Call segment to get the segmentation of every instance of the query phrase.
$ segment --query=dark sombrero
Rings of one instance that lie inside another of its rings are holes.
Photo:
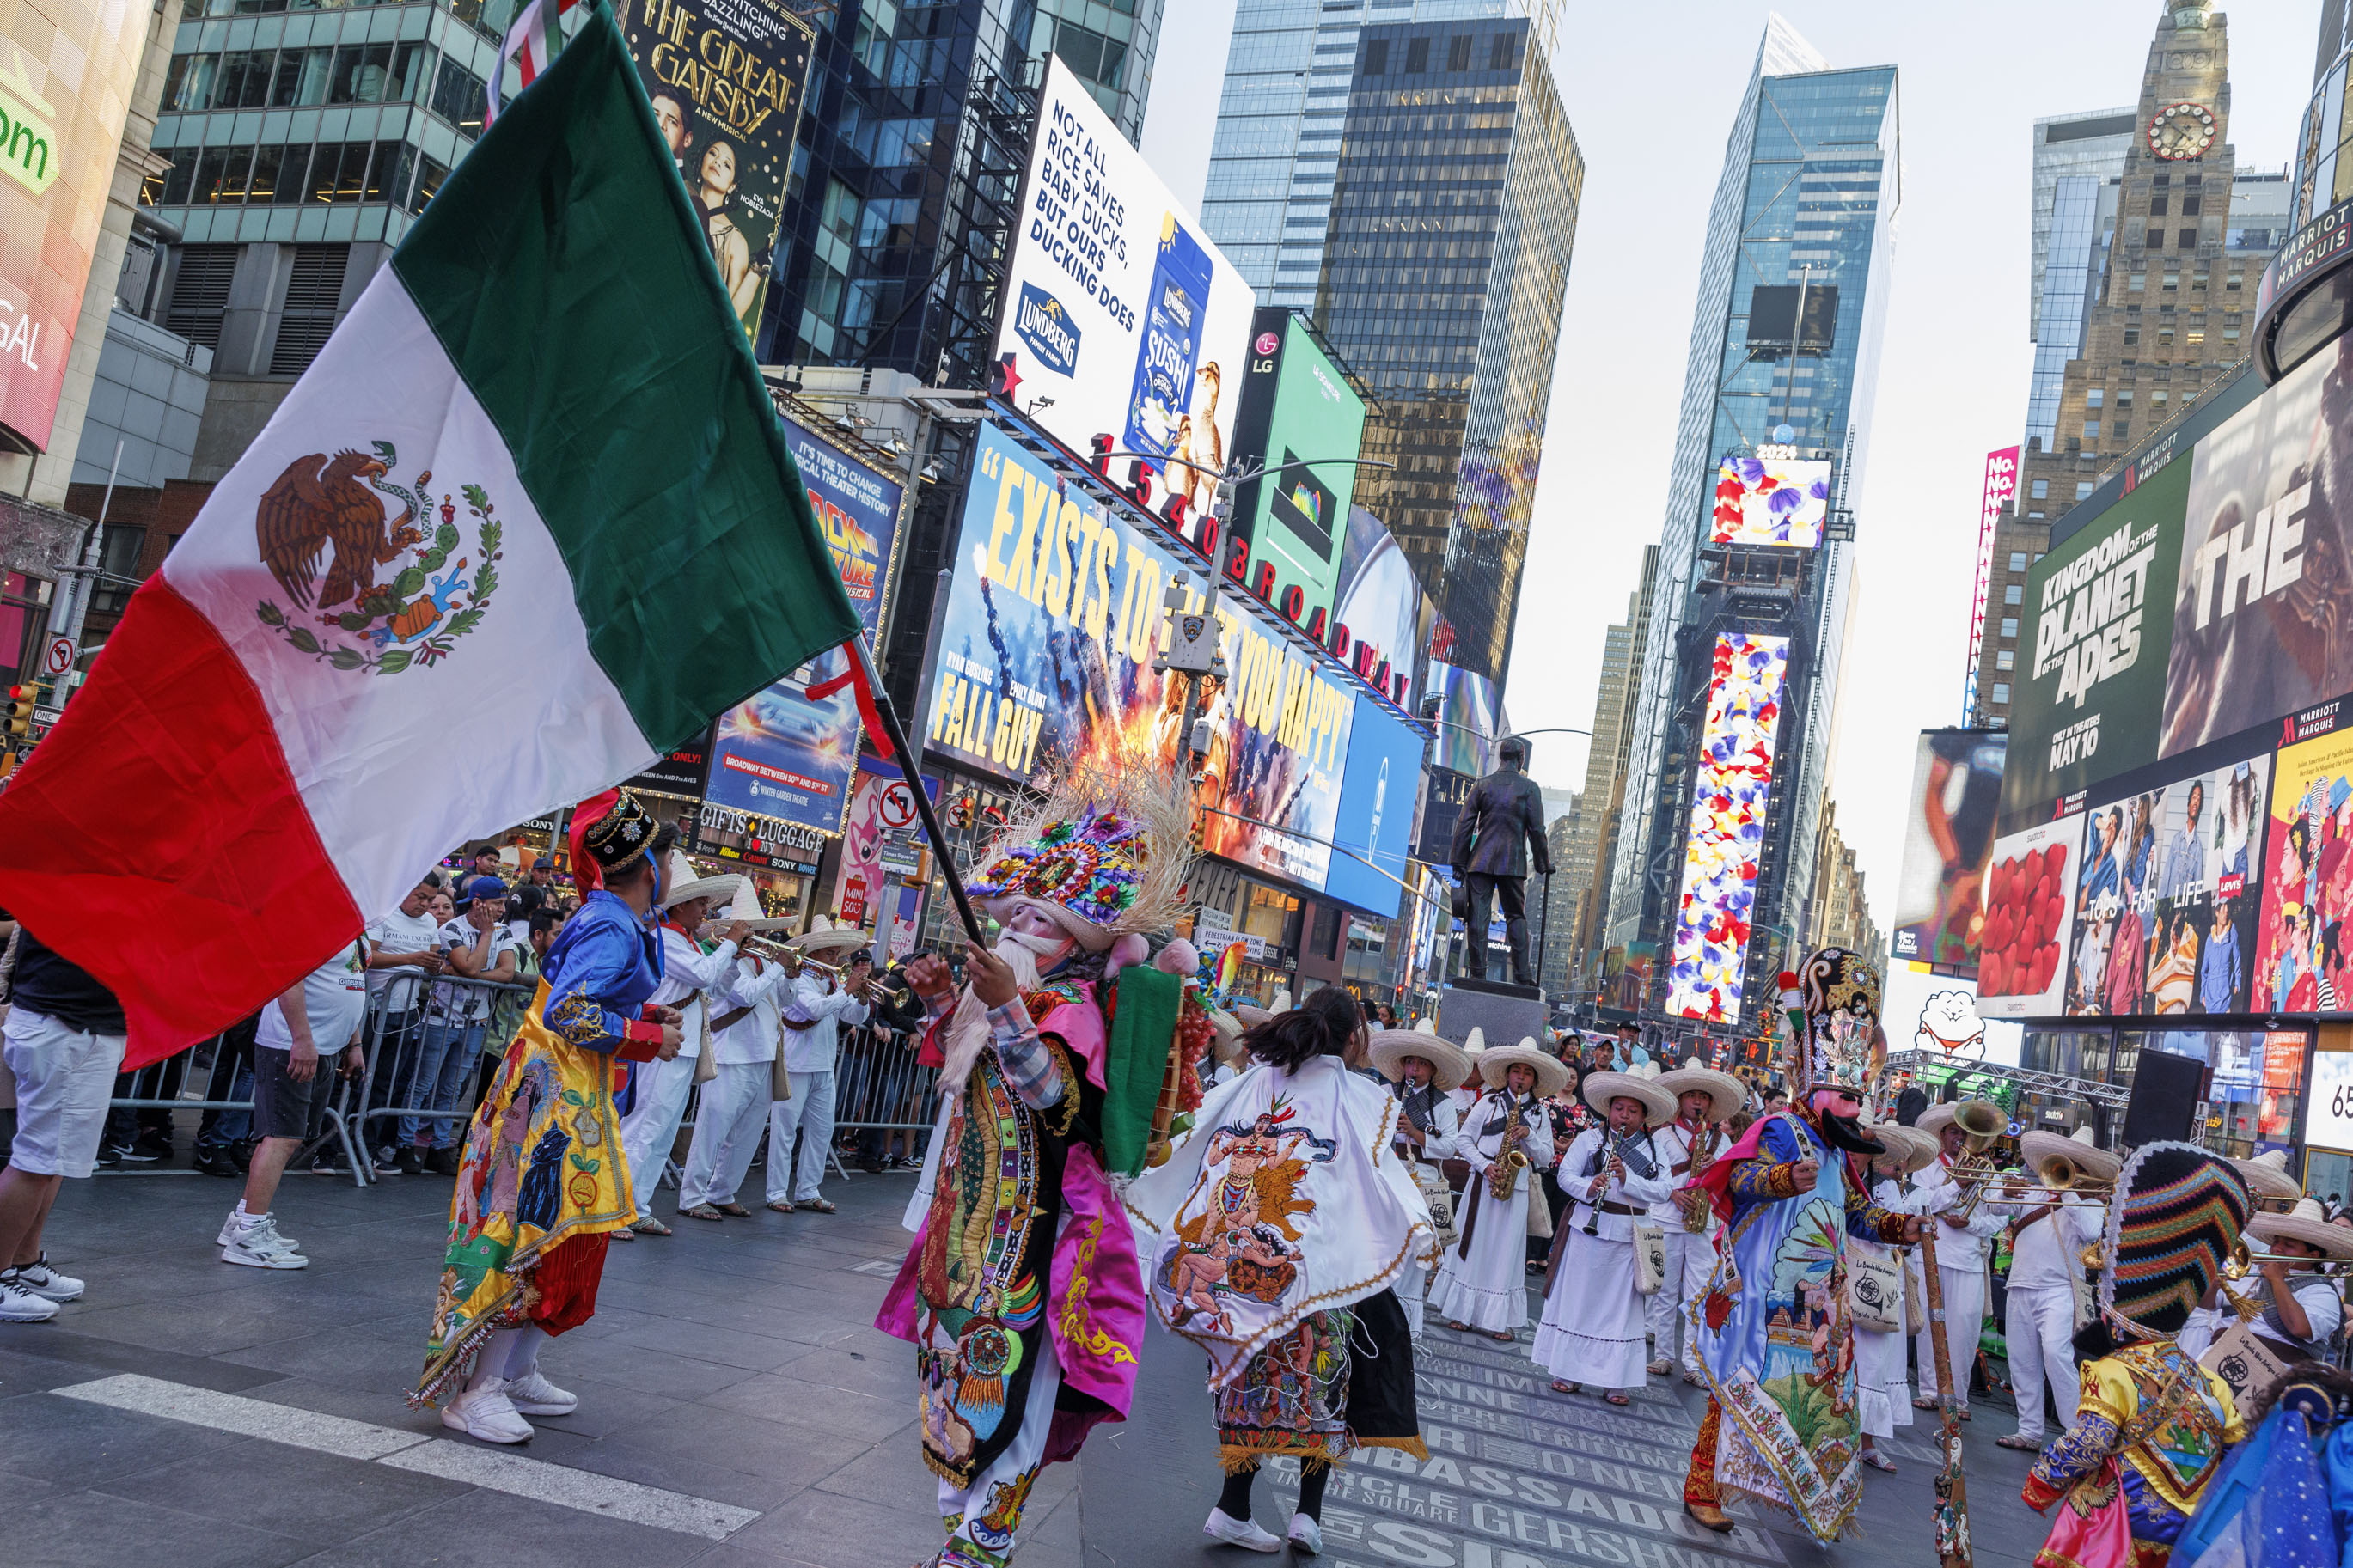
[[[2217,1281],[2253,1209],[2245,1181],[2228,1162],[2186,1143],[2160,1142],[2144,1146],[2124,1165],[2105,1228],[2106,1262],[2097,1289],[2103,1312],[2152,1336],[2179,1332]]]

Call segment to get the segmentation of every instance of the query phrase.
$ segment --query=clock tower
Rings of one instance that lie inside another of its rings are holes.
[[[2236,163],[2227,138],[2229,106],[2227,17],[2208,2],[2163,5],[2141,80],[2135,126],[2120,176],[2105,193],[2076,358],[2067,363],[2053,438],[2048,449],[2031,438],[2021,454],[2016,499],[1997,527],[1972,724],[2007,725],[2010,691],[2031,647],[2029,607],[2009,597],[2023,591],[2027,568],[2048,546],[2052,525],[2126,456],[2183,413],[2244,353],[2242,322],[2251,322],[2257,286],[2276,240],[2261,228],[2230,238]]]

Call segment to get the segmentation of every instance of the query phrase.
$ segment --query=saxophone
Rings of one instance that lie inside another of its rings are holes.
[[[1716,1129],[1712,1124],[1704,1126],[1693,1147],[1693,1157],[1686,1184],[1672,1194],[1687,1231],[1704,1235],[1711,1229],[1713,1222],[1712,1202],[1706,1191],[1694,1185],[1713,1160],[1718,1136]]]
[[[1498,1201],[1508,1201],[1514,1195],[1523,1172],[1529,1168],[1530,1162],[1523,1148],[1528,1133],[1528,1126],[1525,1120],[1525,1109],[1535,1100],[1532,1093],[1525,1100],[1513,1100],[1506,1094],[1506,1108],[1510,1118],[1497,1158],[1487,1172],[1490,1196]]]

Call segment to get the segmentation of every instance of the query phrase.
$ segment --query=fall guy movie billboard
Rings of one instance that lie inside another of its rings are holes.
[[[1096,434],[1108,435],[1115,450],[1141,455],[1164,468],[1167,491],[1185,496],[1195,511],[1208,510],[1233,438],[1242,366],[1255,301],[1251,289],[1068,67],[1050,58],[1007,276],[995,353],[1018,377],[1013,400],[1058,439],[1084,455]]]
[[[617,0],[616,13],[653,106],[655,116],[696,209],[734,311],[748,335],[755,333],[771,267],[815,37],[814,30],[781,0]]]
[[[711,803],[829,833],[839,833],[856,771],[861,727],[854,696],[847,688],[812,703],[805,689],[844,672],[846,655],[835,648],[720,717],[703,798]],[[850,599],[871,640],[879,629],[897,545],[904,492],[900,481],[789,417],[779,416],[784,434]]]
[[[1019,784],[1039,783],[1057,763],[1150,760],[1171,770],[1177,766],[1185,696],[1183,680],[1150,668],[1166,631],[1166,591],[1176,572],[1188,574],[1192,606],[1202,602],[1202,563],[993,425],[983,425],[955,550],[953,583],[936,647],[928,745],[970,768]],[[1407,750],[1419,768],[1419,743],[1355,739],[1359,723],[1413,734],[1409,726],[1345,678],[1336,661],[1304,650],[1249,613],[1230,591],[1218,602],[1228,679],[1200,680],[1198,713],[1211,721],[1200,798],[1219,809],[1201,817],[1202,849],[1322,892],[1340,840],[1383,866],[1410,826],[1413,801],[1396,780],[1366,798],[1381,817],[1377,835],[1362,821],[1336,831],[1343,777],[1355,755],[1398,769]]]
[[[37,451],[47,449],[86,287],[111,291],[112,277],[92,279],[92,263],[147,35],[147,8],[115,0],[21,0],[8,8],[0,37],[0,426]]]
[[[1301,313],[1283,308],[1261,308],[1255,313],[1236,432],[1236,453],[1244,462],[1271,470],[1264,479],[1237,485],[1231,527],[1250,544],[1247,579],[1256,592],[1265,568],[1272,569],[1262,597],[1281,606],[1289,589],[1301,591],[1295,617],[1303,626],[1334,611],[1366,413],[1366,404]]]

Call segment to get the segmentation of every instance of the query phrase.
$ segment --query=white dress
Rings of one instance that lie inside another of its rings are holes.
[[[1486,1172],[1500,1154],[1510,1112],[1504,1090],[1490,1090],[1463,1112],[1455,1152],[1470,1165],[1471,1173],[1457,1216],[1459,1244],[1445,1254],[1430,1291],[1430,1311],[1442,1322],[1462,1322],[1488,1333],[1514,1331],[1526,1323],[1526,1256],[1528,1207],[1539,1173],[1555,1160],[1548,1110],[1540,1100],[1530,1099],[1519,1113],[1528,1130],[1522,1149],[1531,1162],[1510,1199],[1498,1204],[1488,1189]]]
[[[1638,1290],[1632,1226],[1651,1205],[1663,1201],[1675,1184],[1664,1151],[1644,1136],[1634,1141],[1651,1161],[1653,1173],[1644,1178],[1629,1168],[1600,1194],[1601,1209],[1586,1201],[1593,1181],[1606,1163],[1602,1129],[1588,1129],[1570,1145],[1554,1176],[1571,1201],[1559,1218],[1566,1241],[1534,1342],[1533,1357],[1553,1378],[1606,1390],[1641,1387],[1646,1374],[1645,1322],[1649,1300]],[[1631,1208],[1632,1214],[1609,1212],[1612,1208]]]
[[[1899,1331],[1873,1331],[1857,1324],[1854,1329],[1859,1415],[1862,1432],[1873,1437],[1892,1437],[1894,1426],[1913,1425],[1914,1415],[1906,1379],[1906,1336]],[[1870,1189],[1871,1202],[1894,1214],[1920,1213],[1921,1192],[1902,1193],[1894,1178],[1875,1175]],[[1898,1250],[1885,1244],[1849,1235],[1847,1247],[1884,1256]]]

